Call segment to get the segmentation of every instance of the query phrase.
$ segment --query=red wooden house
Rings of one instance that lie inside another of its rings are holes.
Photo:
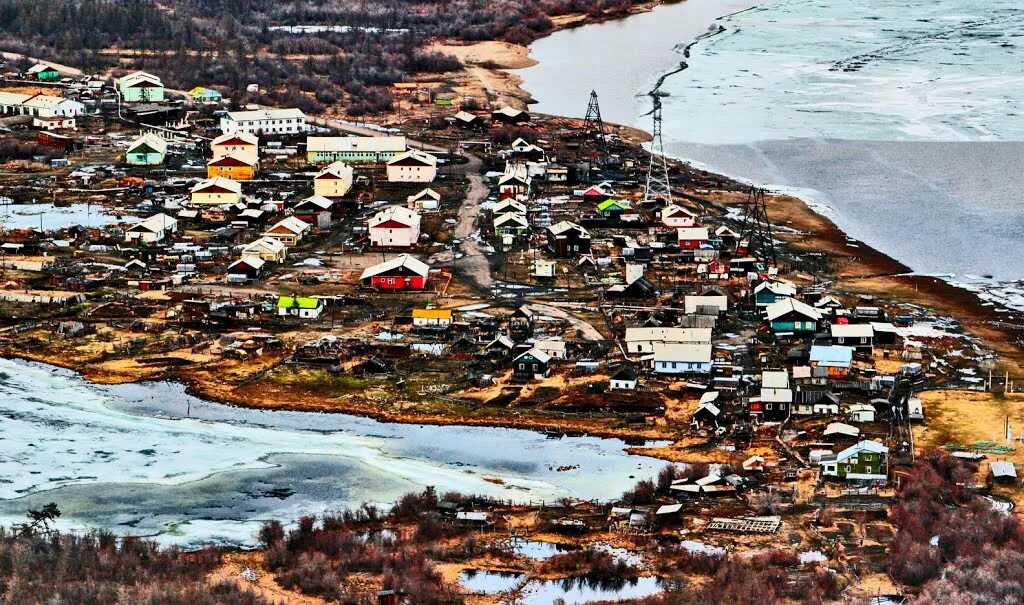
[[[709,230],[705,227],[685,227],[677,229],[678,246],[684,250],[694,250],[698,248],[709,241]]]
[[[425,290],[428,279],[429,265],[407,254],[402,254],[395,258],[366,269],[361,274],[360,281],[362,285],[384,290]]]

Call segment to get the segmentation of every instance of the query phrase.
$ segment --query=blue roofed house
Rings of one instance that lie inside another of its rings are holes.
[[[818,345],[812,345],[809,362],[812,368],[827,368],[829,379],[845,379],[849,377],[852,367],[854,350],[852,347],[835,345],[826,346]]]

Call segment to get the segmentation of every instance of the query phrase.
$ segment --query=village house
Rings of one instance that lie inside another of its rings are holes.
[[[351,163],[385,163],[406,152],[407,148],[407,142],[405,136],[383,136],[365,137],[357,136],[335,137],[317,137],[311,136],[306,139],[307,162],[316,164],[340,161]]]
[[[522,234],[529,230],[529,224],[528,220],[524,214],[514,213],[506,213],[495,216],[493,223],[493,227],[496,234],[500,236],[505,235],[512,235],[514,236]]]
[[[677,229],[677,242],[681,250],[695,250],[709,241],[709,230],[705,227],[682,227]]]
[[[227,134],[245,133],[256,135],[268,134],[272,135],[304,133],[307,129],[306,116],[302,111],[296,108],[285,108],[281,109],[264,109],[228,112],[221,118],[220,125],[222,133]]]
[[[547,228],[547,247],[555,256],[564,257],[590,253],[591,249],[591,235],[586,229],[575,223],[567,221],[562,221]]]
[[[458,111],[452,118],[453,122],[459,127],[467,129],[481,129],[485,127],[484,121],[481,117],[465,111]]]
[[[439,210],[441,195],[430,187],[423,189],[417,193],[407,197],[407,207],[411,210],[422,212],[435,212]]]
[[[546,181],[554,183],[567,183],[569,176],[569,169],[565,166],[558,164],[548,164],[546,172]]]
[[[387,161],[387,177],[389,182],[411,182],[426,183],[433,182],[437,175],[437,158],[428,153],[415,149],[411,149]]]
[[[119,79],[117,85],[122,101],[129,103],[139,102],[146,103],[156,103],[165,101],[165,88],[160,78],[146,72],[138,71]]]
[[[515,200],[507,199],[496,203],[491,210],[493,216],[497,216],[510,213],[526,215],[527,209],[525,205]]]
[[[219,135],[210,144],[213,159],[218,159],[230,155],[244,160],[254,165],[259,164],[259,137],[253,134],[239,132]]]
[[[242,184],[236,181],[222,177],[218,177],[202,181],[194,186],[191,190],[190,204],[198,206],[218,206],[228,204],[236,204],[240,202],[242,195]]]
[[[811,348],[809,362],[812,368],[827,368],[829,378],[835,380],[843,380],[850,376],[853,359],[853,348],[845,346],[832,345],[832,346],[813,345]]]
[[[669,344],[710,344],[712,337],[712,328],[656,327],[630,327],[626,329],[624,339],[627,353],[634,354],[649,354],[654,352],[654,348],[656,343]]]
[[[492,111],[491,117],[492,121],[507,124],[522,124],[530,121],[530,116],[527,112],[506,106],[497,110]]]
[[[703,394],[699,400],[697,409],[694,412],[691,420],[691,424],[698,428],[717,428],[722,418],[722,410],[715,404],[720,394],[714,390]]]
[[[267,262],[273,262],[278,263],[284,261],[287,255],[287,247],[280,240],[269,237],[262,237],[244,246],[242,250],[242,257],[255,256]]]
[[[416,246],[420,237],[421,218],[419,214],[401,206],[389,206],[372,216],[367,223],[370,246],[381,248],[412,248]]]
[[[167,148],[167,142],[163,139],[155,134],[147,132],[143,134],[129,145],[126,152],[126,162],[131,165],[160,165],[165,161]]]
[[[243,255],[241,258],[233,262],[228,266],[226,279],[228,283],[246,283],[258,279],[262,274],[266,266],[266,261],[259,257],[254,255]]]
[[[534,328],[534,313],[527,305],[519,305],[512,313],[509,317],[509,332],[514,336],[527,336],[532,335]]]
[[[522,353],[513,359],[513,374],[517,379],[524,380],[539,380],[545,378],[549,375],[551,358],[544,352],[535,348]]]
[[[217,105],[221,103],[223,97],[221,93],[216,90],[199,86],[197,86],[186,92],[186,95],[195,102],[207,105]]]
[[[293,316],[305,319],[318,319],[322,313],[324,308],[324,301],[319,298],[311,297],[289,296],[280,296],[277,303],[278,314],[281,316]]]
[[[292,247],[298,244],[312,228],[309,224],[293,216],[289,216],[273,225],[262,234],[265,237],[278,240],[287,247]]]
[[[597,210],[604,218],[615,221],[622,220],[624,215],[632,214],[632,205],[626,200],[606,200],[597,204]]]
[[[664,226],[670,228],[687,228],[695,226],[696,214],[687,209],[675,204],[669,204],[661,209],[660,214],[661,221]]]
[[[177,231],[178,221],[173,217],[160,213],[147,218],[125,230],[125,240],[128,242],[150,244],[159,242],[165,239],[169,234]]]
[[[860,403],[847,406],[846,411],[851,421],[861,423],[871,423],[875,421],[876,415],[876,411],[873,405],[869,404]]]
[[[382,290],[425,290],[428,278],[429,265],[407,254],[402,254],[395,258],[365,269],[360,276],[360,284]]]
[[[452,311],[449,309],[413,309],[412,314],[413,326],[420,328],[443,328],[450,327],[453,320]]]
[[[830,325],[830,332],[833,344],[853,347],[855,350],[869,354],[873,351],[874,331],[871,324],[851,324],[838,323]]]
[[[778,334],[785,333],[813,333],[817,331],[821,317],[821,312],[806,304],[791,298],[785,298],[767,306],[766,311],[768,321],[772,330]]]
[[[54,117],[43,117],[35,116],[32,123],[34,128],[47,131],[64,130],[72,130],[76,129],[76,118],[72,117],[52,116]]]
[[[43,82],[53,82],[58,80],[62,77],[60,73],[56,68],[44,63],[37,63],[29,68],[26,73],[28,76],[33,77],[37,80]]]
[[[857,480],[886,481],[888,473],[888,447],[874,441],[864,440],[843,450],[833,456],[823,456],[819,463],[821,467],[822,476]]]
[[[515,163],[506,164],[505,172],[498,178],[498,192],[501,199],[512,199],[524,201],[529,199],[532,191],[532,179],[528,174],[526,167],[521,164]]]
[[[631,391],[637,389],[638,377],[636,372],[630,364],[623,364],[612,372],[610,378],[610,390],[627,390]]]
[[[293,208],[293,213],[296,217],[321,229],[326,229],[330,227],[332,215],[331,211],[335,203],[333,199],[317,195],[314,195],[299,201]]]
[[[655,343],[653,355],[651,359],[651,366],[655,374],[677,375],[686,374],[710,374],[712,365],[712,344],[693,344]]]
[[[351,166],[340,161],[335,161],[328,165],[314,176],[313,183],[314,195],[329,198],[340,198],[345,196],[352,188],[354,177],[354,171]]]
[[[257,166],[255,161],[232,154],[228,154],[215,159],[210,160],[207,164],[207,176],[212,179],[218,177],[222,177],[238,181],[252,180],[256,176]]]
[[[759,308],[765,308],[772,304],[787,298],[792,298],[796,296],[797,292],[795,287],[791,284],[775,281],[763,281],[754,288],[755,302],[755,306]]]
[[[728,310],[728,297],[724,295],[712,295],[687,295],[684,299],[684,312],[688,315],[700,314],[705,315],[709,314],[718,315],[725,314]]]

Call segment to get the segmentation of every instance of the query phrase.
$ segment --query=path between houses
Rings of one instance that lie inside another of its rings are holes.
[[[605,340],[604,336],[591,324],[564,310],[551,305],[538,303],[530,303],[528,306],[535,312],[567,321],[577,330],[582,338],[587,341],[598,341]]]

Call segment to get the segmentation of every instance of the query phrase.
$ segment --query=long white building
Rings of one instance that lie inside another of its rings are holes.
[[[259,135],[264,134],[293,134],[302,133],[307,130],[306,117],[302,111],[296,108],[288,108],[286,109],[261,109],[257,110],[229,112],[221,118],[221,129],[223,134],[230,134],[241,133]]]
[[[55,117],[77,117],[83,115],[85,108],[84,104],[74,100],[58,96],[35,94],[26,94],[6,92],[0,92],[0,114],[13,115],[23,115],[48,118]]]

